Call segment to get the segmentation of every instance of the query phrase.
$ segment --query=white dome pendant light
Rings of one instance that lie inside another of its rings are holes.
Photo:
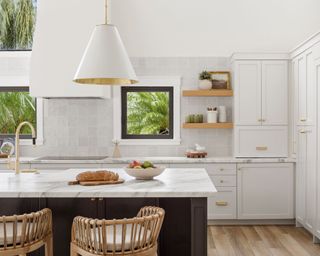
[[[106,85],[130,85],[138,82],[136,75],[117,29],[114,25],[108,24],[107,15],[107,0],[105,0],[105,24],[97,25],[94,30],[84,53],[73,81],[77,83],[83,84]]]

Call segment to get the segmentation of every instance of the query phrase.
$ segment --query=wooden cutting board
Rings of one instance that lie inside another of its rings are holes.
[[[122,179],[117,180],[119,181],[84,181],[86,182],[72,181],[68,182],[68,185],[74,185],[91,186],[106,185],[119,184],[124,183],[124,180]]]

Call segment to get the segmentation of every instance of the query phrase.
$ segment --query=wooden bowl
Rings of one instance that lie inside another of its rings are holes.
[[[163,173],[163,171],[167,168],[158,166],[158,167],[143,169],[129,168],[125,168],[125,170],[128,175],[133,177],[138,180],[151,180],[155,177],[158,176]]]

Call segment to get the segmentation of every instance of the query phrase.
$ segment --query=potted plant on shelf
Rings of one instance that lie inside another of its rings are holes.
[[[210,73],[206,71],[202,71],[199,75],[199,89],[202,90],[207,90],[212,89],[211,73],[210,75]]]

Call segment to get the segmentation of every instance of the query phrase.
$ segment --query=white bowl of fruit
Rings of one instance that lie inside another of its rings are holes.
[[[152,162],[148,161],[141,162],[137,161],[134,161],[130,163],[128,167],[125,168],[126,173],[131,176],[134,177],[139,180],[151,180],[155,177],[161,174],[165,169],[165,167],[157,166],[155,166]]]

